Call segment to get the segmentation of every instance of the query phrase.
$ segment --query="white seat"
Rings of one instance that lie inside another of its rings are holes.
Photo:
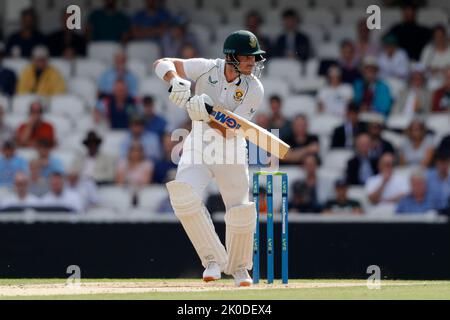
[[[157,185],[149,186],[139,191],[139,208],[145,209],[152,213],[156,212],[162,201],[168,198],[168,194],[167,189],[163,186]]]
[[[331,1],[327,0],[315,0],[315,4],[316,8],[340,10],[345,9],[347,6],[348,8],[349,1],[347,0],[335,0]]]
[[[169,88],[167,84],[166,84],[157,77],[153,76],[154,77],[149,77],[142,81],[141,82],[139,86],[139,94],[142,95],[152,95],[158,97],[164,98],[168,97],[168,90]]]
[[[324,77],[315,76],[313,77],[303,77],[297,81],[292,83],[292,87],[295,92],[297,93],[316,92],[326,84],[326,78]]]
[[[311,22],[308,24],[302,24],[300,27],[300,31],[302,32],[309,37],[310,40],[313,47],[313,48],[317,48],[324,40],[325,36],[324,27],[316,23],[311,23]]]
[[[12,98],[12,111],[14,114],[27,115],[29,112],[29,110],[31,103],[40,99],[37,95],[17,95]]]
[[[200,10],[195,10],[191,12],[190,17],[193,21],[199,22],[211,28],[217,27],[216,26],[220,23],[222,23],[224,19],[216,10],[212,9],[204,9]]]
[[[335,196],[335,182],[340,179],[343,178],[345,170],[344,168],[332,168],[322,167],[318,169],[317,175],[319,182],[320,187],[318,189],[318,193],[317,195],[319,202],[324,203]]]
[[[383,139],[384,139],[391,143],[394,147],[394,149],[398,150],[402,145],[405,139],[405,136],[402,134],[397,133],[387,130],[383,130],[382,135]]]
[[[388,8],[390,9],[384,8],[382,10],[381,16],[383,27],[388,29],[392,27],[394,25],[402,21],[402,13],[400,9],[396,9]]]
[[[364,213],[366,213],[370,210],[371,206],[364,187],[358,186],[351,186],[348,188],[348,192],[347,194],[349,199],[355,200],[359,202],[361,205]]]
[[[303,23],[315,25],[323,27],[328,28],[334,25],[336,21],[336,19],[335,15],[330,12],[329,10],[325,9],[314,9],[312,10],[308,10],[302,15],[302,19]]]
[[[2,106],[5,113],[8,112],[9,108],[9,98],[5,96],[1,95],[0,96],[0,106]]]
[[[103,72],[107,70],[108,66],[104,63],[100,61],[96,61],[91,59],[77,59],[75,66],[75,75],[78,77],[86,77],[91,79],[95,81],[98,81]]]
[[[115,53],[120,49],[120,45],[116,42],[104,41],[100,41],[98,42],[91,42],[88,46],[87,52],[90,59],[96,60],[104,62],[108,64],[112,64],[113,62]]]
[[[135,41],[128,44],[126,48],[127,55],[130,60],[135,59],[143,61],[144,63],[151,64],[156,60],[161,57],[160,47],[155,43],[150,42],[146,41]]]
[[[246,11],[246,12],[250,10],[257,10],[261,12],[268,11],[273,8],[272,3],[273,5],[273,0],[264,0],[252,1],[240,0],[239,3],[239,8],[242,10]],[[215,1],[210,1],[213,2]]]
[[[244,24],[245,20],[245,16],[246,12],[245,11],[238,8],[234,8],[223,13],[225,13],[226,14],[225,19],[226,20],[225,22],[230,25],[238,25],[242,26]]]
[[[16,76],[19,78],[23,71],[30,63],[28,60],[20,58],[5,58],[3,61],[3,66],[10,69],[15,72]]]
[[[261,34],[269,38],[270,41],[275,42],[279,36],[282,32],[282,26],[279,24],[269,24],[265,23],[267,24],[263,24],[260,29],[260,34]]]
[[[328,152],[327,152],[326,156],[323,160],[323,167],[332,170],[334,169],[344,171],[347,166],[347,162],[353,157],[354,153],[352,150],[342,149],[333,149]]]
[[[32,148],[20,148],[16,149],[16,154],[24,159],[28,162],[29,162],[37,157],[37,153],[36,149]]]
[[[121,211],[129,209],[131,206],[131,195],[128,188],[117,186],[101,186],[98,190],[101,205],[112,209]]]
[[[207,26],[193,22],[193,23],[189,25],[189,29],[196,37],[200,48],[199,49],[201,53],[205,53],[210,45],[211,44],[212,36],[212,29],[207,27]]]
[[[329,114],[318,114],[310,119],[309,124],[309,131],[311,134],[322,135],[331,135],[334,129],[343,123],[343,119],[337,116]]]
[[[58,143],[66,138],[66,137],[72,133],[72,123],[69,119],[65,117],[60,115],[51,114],[47,114],[44,116],[44,120],[48,122],[53,126],[55,133],[56,138]]]
[[[287,79],[297,79],[301,77],[302,66],[301,62],[295,59],[275,58],[270,60],[267,67],[267,75],[271,77],[277,77]]]
[[[264,96],[268,98],[273,95],[278,95],[284,98],[285,98],[290,94],[289,87],[285,79],[276,77],[263,77],[261,80],[262,83],[264,88]]]
[[[19,128],[20,125],[25,122],[27,118],[25,114],[6,114],[4,120],[6,124],[13,128]]]
[[[335,60],[339,58],[340,52],[339,44],[334,42],[322,42],[317,48],[317,56],[321,59],[328,59]]]
[[[187,14],[188,14],[193,11],[198,9],[197,5],[198,1],[194,0],[167,0],[166,3],[167,8],[175,15],[179,14],[183,12]]]
[[[362,19],[366,20],[367,18],[366,11],[360,8],[354,9],[346,9],[341,11],[339,17],[340,25],[353,26],[356,28],[356,24]]]
[[[219,47],[214,49],[218,52],[222,52],[222,47],[223,43],[228,35],[237,30],[242,29],[242,25],[239,23],[227,23],[229,24],[221,25],[217,26],[217,28],[215,28],[215,39],[216,43],[221,44]]]
[[[429,27],[433,27],[438,24],[442,24],[447,25],[449,20],[448,15],[445,11],[435,8],[430,8],[425,8],[421,10],[419,10],[418,15],[418,22]]]
[[[354,41],[357,39],[356,26],[352,25],[339,25],[329,29],[328,31],[329,39],[332,43],[333,42],[340,44],[343,40],[347,40],[348,39]]]
[[[95,107],[97,100],[97,83],[90,78],[82,77],[75,77],[68,80],[69,93],[77,96],[83,99],[86,104],[91,108]]]
[[[58,142],[58,150],[65,151],[70,151],[74,153],[77,153],[82,152],[85,150],[84,146],[82,142],[86,135],[85,131],[81,131],[77,130],[75,132],[69,135],[62,140]]]
[[[390,129],[404,130],[408,127],[412,119],[413,118],[400,114],[393,114],[388,117],[386,124],[386,127]]]
[[[450,8],[450,2],[446,1],[438,0],[429,0],[427,1],[429,8],[441,8],[448,11]],[[419,13],[420,15],[420,12]]]
[[[128,60],[127,65],[128,70],[133,74],[141,81],[147,77],[148,76],[148,72],[150,68],[151,63],[145,63],[144,61],[136,59],[130,59],[132,60]]]
[[[294,117],[299,114],[304,114],[310,118],[316,114],[317,108],[317,103],[315,98],[307,95],[296,95],[294,96],[290,96],[286,99],[284,104],[283,113],[286,117],[291,118],[289,117]]]
[[[70,150],[66,150],[58,148],[52,152],[53,156],[54,156],[62,162],[63,168],[66,173],[70,170],[75,158],[75,154],[74,152]]]
[[[310,1],[308,0],[278,0],[277,3],[277,7],[281,10],[291,8],[299,10],[300,9],[304,9],[308,7],[310,3]]]
[[[85,106],[82,100],[78,96],[72,95],[60,95],[52,97],[50,104],[50,111],[52,114],[64,116],[68,117],[74,121],[80,118],[86,113]]]
[[[427,116],[426,121],[426,126],[430,129],[432,130],[439,135],[444,135],[450,133],[450,116],[447,114],[431,114]]]
[[[309,78],[312,78],[318,76],[319,72],[320,63],[319,59],[313,58],[311,59],[310,59],[304,64],[305,76]]]
[[[101,146],[101,150],[107,154],[111,155],[109,156],[119,157],[120,153],[120,148],[128,133],[126,130],[113,130],[115,131],[110,131],[106,134],[103,137],[103,142]]]
[[[406,84],[405,81],[395,78],[391,78],[392,77],[385,79],[385,80],[389,87],[391,91],[391,93],[394,99],[398,97],[402,91],[406,88]]]
[[[72,67],[71,63],[64,59],[60,58],[51,58],[49,62],[51,66],[53,66],[61,75],[66,81],[71,77],[72,71]]]
[[[379,5],[377,6],[383,7],[383,0],[351,0],[353,7],[358,8],[366,8],[371,5]]]

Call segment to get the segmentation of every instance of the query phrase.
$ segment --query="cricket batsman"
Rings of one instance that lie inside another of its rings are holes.
[[[179,163],[175,180],[167,183],[171,205],[193,245],[204,267],[203,280],[207,282],[221,279],[221,272],[234,276],[236,286],[250,286],[253,282],[247,270],[252,270],[253,235],[256,224],[256,211],[255,204],[249,201],[249,182],[248,157],[240,163],[230,162],[226,154],[234,155],[246,150],[246,140],[241,136],[234,135],[230,138],[222,131],[214,130],[216,136],[213,142],[220,146],[225,145],[225,148],[217,148],[214,162],[193,163],[192,158],[199,154],[205,157],[204,150],[211,142],[205,141],[202,131],[218,129],[218,125],[210,121],[210,116],[205,107],[205,103],[212,105],[217,104],[249,120],[253,117],[263,98],[264,90],[259,78],[265,59],[265,51],[261,50],[258,40],[254,34],[244,29],[228,35],[223,46],[224,59],[210,59],[199,58],[189,59],[165,58],[157,60],[154,65],[156,75],[171,86],[169,99],[179,107],[186,109],[194,127],[200,126],[203,130],[199,133],[193,128],[183,143],[183,152]],[[226,226],[226,249],[221,242],[214,228],[210,215],[202,201],[201,195],[212,178],[216,181],[226,208],[225,220]],[[195,82],[195,95],[191,96],[191,81]]]

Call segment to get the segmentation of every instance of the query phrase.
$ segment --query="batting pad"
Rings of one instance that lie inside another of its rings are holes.
[[[216,233],[209,213],[199,197],[190,185],[182,182],[173,181],[166,184],[169,194],[171,203],[176,216],[178,217],[202,262],[202,265],[206,268],[209,262],[213,261],[217,262],[223,271],[227,263],[227,254],[225,249]]]
[[[226,229],[226,243],[228,254],[228,265],[224,272],[227,274],[232,275],[237,269],[244,268],[251,270],[253,263],[252,259],[253,251],[253,236],[256,225],[256,209],[255,204],[252,202],[247,204],[231,208],[225,215]]]

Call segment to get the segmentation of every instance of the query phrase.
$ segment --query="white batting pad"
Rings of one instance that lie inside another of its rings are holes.
[[[207,211],[200,198],[194,191],[191,185],[181,182],[173,181],[166,184],[175,214],[178,217],[202,262],[205,269],[210,261],[214,261],[218,263],[222,272],[225,268],[227,263],[227,253],[218,236],[215,231],[210,215]]]

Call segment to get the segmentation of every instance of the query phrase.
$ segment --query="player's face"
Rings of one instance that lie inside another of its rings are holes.
[[[252,72],[255,65],[255,57],[253,56],[237,56],[238,61],[240,62],[239,67],[240,72],[246,75],[250,75]]]

